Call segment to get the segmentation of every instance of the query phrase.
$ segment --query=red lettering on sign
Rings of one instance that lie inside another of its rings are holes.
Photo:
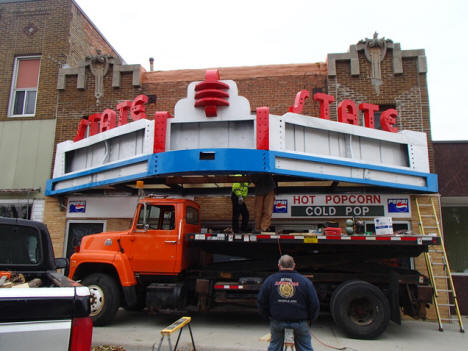
[[[133,102],[130,101],[126,101],[119,103],[116,107],[119,113],[119,119],[118,126],[120,126],[124,125],[128,123],[128,115]]]
[[[313,95],[313,97],[314,101],[318,101],[320,106],[320,118],[329,120],[330,118],[330,113],[329,104],[334,101],[335,101],[334,97],[330,95],[322,93],[317,93]]]
[[[116,112],[110,109],[105,109],[101,115],[99,132],[101,133],[116,127],[116,118],[117,116]]]
[[[328,204],[331,200],[332,199],[331,195],[327,195],[326,194],[325,199],[326,204]]]
[[[380,195],[366,195],[366,202],[369,203],[375,204],[377,203],[381,203],[381,200]]]
[[[372,104],[368,103],[361,103],[359,106],[359,110],[363,111],[364,115],[364,121],[365,127],[370,128],[375,128],[375,121],[374,112],[376,112],[379,110],[379,106],[377,105]]]
[[[101,118],[101,114],[99,113],[95,113],[91,115],[90,115],[88,119],[90,124],[89,129],[89,136],[95,135],[99,133],[99,123]]]
[[[296,94],[294,105],[289,108],[288,112],[298,113],[299,115],[302,111],[305,103],[305,101],[309,96],[309,92],[306,90],[304,89],[302,90]]]
[[[146,118],[146,107],[144,106],[148,101],[148,97],[145,95],[139,95],[132,101],[124,101],[115,106],[119,113],[118,124],[117,121],[117,113],[111,109],[105,109],[102,114],[100,113],[96,113],[89,116],[87,121],[85,120],[80,121],[74,141],[78,141],[84,138],[86,134],[86,130],[89,126],[89,136],[95,135],[101,132],[120,126],[124,125],[128,123],[128,113],[130,112],[132,120],[137,120]]]
[[[82,119],[79,124],[76,135],[73,140],[75,142],[76,142],[83,139],[85,136],[87,128],[89,124],[89,121],[86,119]]]
[[[346,123],[354,125],[358,125],[358,121],[357,110],[356,104],[351,100],[347,99],[341,102],[338,107],[338,121],[344,123]]]
[[[297,196],[293,196],[293,204],[306,204],[304,205],[310,204],[314,204],[315,199],[316,195],[295,195]]]
[[[144,104],[148,102],[148,97],[145,95],[138,95],[133,101],[130,110],[131,117],[134,121],[146,118],[146,107]]]
[[[381,114],[380,121],[382,129],[382,130],[390,132],[397,133],[399,129],[395,127],[396,119],[398,115],[398,111],[394,109],[389,109],[385,111]]]

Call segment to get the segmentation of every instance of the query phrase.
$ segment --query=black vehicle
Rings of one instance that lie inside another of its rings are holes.
[[[1,348],[7,350],[66,350],[79,351],[90,350],[92,335],[92,323],[89,317],[90,305],[88,288],[83,286],[56,271],[66,267],[66,259],[55,258],[50,236],[46,226],[41,223],[33,221],[0,217],[0,332]]]

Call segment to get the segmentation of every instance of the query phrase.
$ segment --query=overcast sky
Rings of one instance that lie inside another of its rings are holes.
[[[468,80],[468,1],[464,0],[403,0],[383,1],[351,0],[195,0],[75,0],[101,32],[128,64],[140,64],[149,69],[148,57],[155,57],[155,70],[162,70],[279,64],[325,62],[328,53],[348,52],[349,46],[365,38],[371,38],[374,32],[401,45],[402,50],[425,49],[428,63],[428,79],[432,132],[433,140],[468,140],[468,108],[464,107],[468,98],[467,84]]]

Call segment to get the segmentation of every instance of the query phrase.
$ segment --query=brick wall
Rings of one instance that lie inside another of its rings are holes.
[[[62,207],[61,206],[58,198],[46,197],[44,206],[45,208],[43,222],[47,225],[49,232],[51,236],[53,246],[56,257],[62,257],[63,255],[66,226],[66,208]]]
[[[102,54],[112,55],[119,58],[119,55],[105,39],[98,30],[73,2],[72,4],[71,11],[70,31],[68,39],[69,45],[69,51],[67,59],[67,63],[71,66],[78,66],[86,56],[91,56],[96,54],[96,50],[101,50]]]
[[[15,60],[15,56],[32,55],[41,55],[40,75],[37,100],[36,119],[55,119],[56,95],[56,82],[59,66],[65,62],[68,49],[67,36],[70,16],[69,9],[72,0],[48,0],[46,1],[20,2],[0,4],[1,15],[0,20],[0,35],[3,43],[0,47],[0,121],[7,119],[8,104]],[[32,24],[37,30],[33,35],[27,35],[23,29]]]

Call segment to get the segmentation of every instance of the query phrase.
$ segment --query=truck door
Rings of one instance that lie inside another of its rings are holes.
[[[140,212],[132,248],[131,255],[135,272],[154,273],[173,273],[175,264],[178,245],[178,236],[175,223],[175,207],[172,205],[148,205],[146,207],[146,223],[144,223],[144,215],[145,207],[141,206]]]

